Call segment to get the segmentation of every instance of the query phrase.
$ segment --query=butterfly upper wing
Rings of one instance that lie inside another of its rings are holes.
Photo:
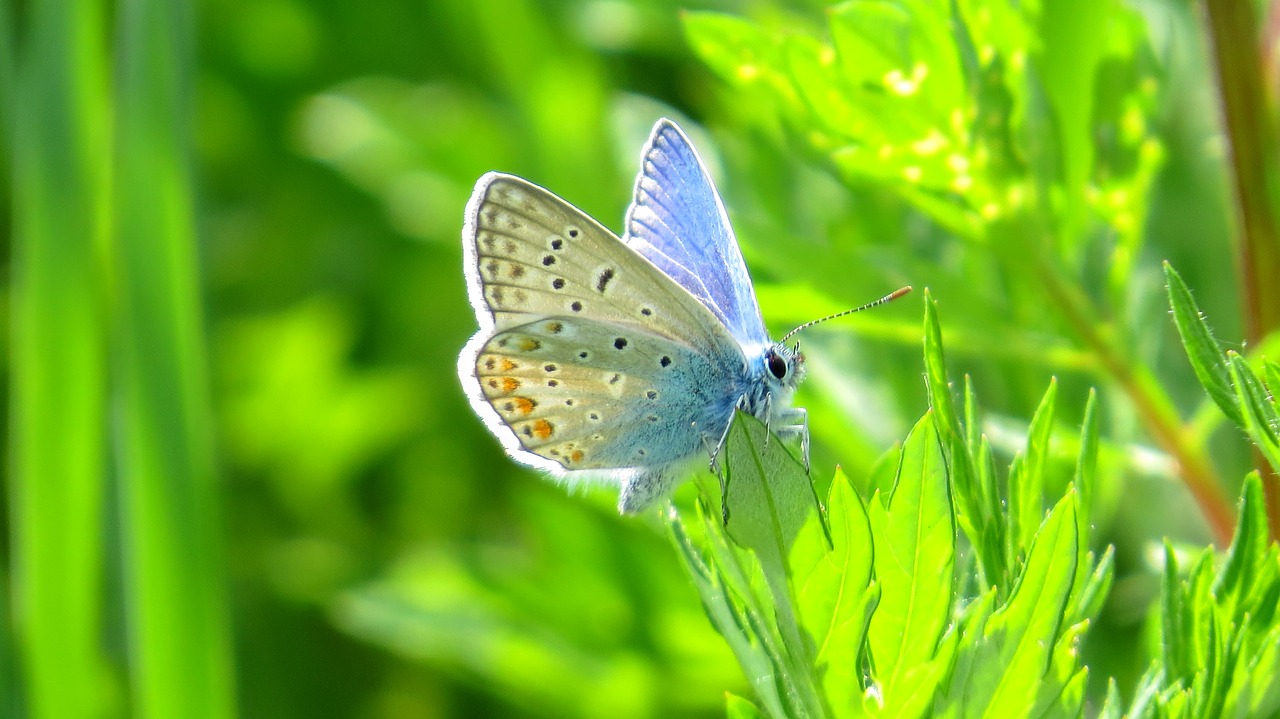
[[[663,119],[657,122],[642,153],[641,168],[636,183],[634,200],[626,216],[626,242],[692,294],[718,318],[742,345],[768,345],[769,340],[740,250],[729,223],[726,211],[705,167],[682,131],[671,120]]]
[[[648,331],[695,346],[719,342],[725,337],[719,321],[699,302],[689,302],[688,292],[587,214],[547,190],[515,176],[489,172],[478,181],[469,205],[464,230],[465,271],[471,300],[482,329],[504,329],[547,316],[583,317],[626,325],[641,325]]]
[[[627,452],[650,445],[668,446],[675,440],[661,435],[664,430],[696,442],[699,434],[688,431],[692,404],[673,404],[684,381],[665,371],[675,366],[696,372],[703,381],[718,373],[740,372],[745,360],[734,338],[715,314],[663,271],[581,211],[545,189],[514,176],[491,173],[479,179],[467,209],[464,231],[465,269],[470,297],[481,327],[459,357],[459,373],[473,406],[514,458],[561,475],[565,470],[636,467],[644,463]],[[643,385],[643,392],[660,391],[666,419],[679,416],[681,423],[655,422],[631,416],[645,407],[631,400]],[[627,387],[632,414],[610,412],[601,425],[590,420],[588,406],[618,405],[617,384]],[[584,406],[563,405],[563,399],[580,399]],[[589,361],[575,362],[582,351],[593,353]],[[604,428],[607,441],[590,440]],[[584,447],[594,441],[590,456]],[[556,357],[554,370],[545,368]]]

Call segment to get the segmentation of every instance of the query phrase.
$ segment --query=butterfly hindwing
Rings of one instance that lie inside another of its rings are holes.
[[[553,317],[495,333],[479,350],[475,367],[484,399],[519,443],[521,449],[572,470],[659,466],[684,458],[701,449],[699,428],[724,422],[732,406],[714,392],[732,379],[726,375],[732,359],[706,355],[685,345],[651,333],[581,318]]]
[[[682,131],[669,120],[663,119],[656,124],[642,154],[642,167],[636,182],[634,199],[626,218],[626,241],[706,305],[742,344],[763,345],[769,342],[747,270],[722,202],[705,167]],[[716,268],[716,272],[706,272],[705,268]]]

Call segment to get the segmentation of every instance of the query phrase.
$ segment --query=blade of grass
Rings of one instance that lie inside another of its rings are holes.
[[[145,717],[229,717],[234,713],[230,635],[217,542],[217,518],[198,278],[193,231],[192,185],[189,158],[192,17],[189,3],[154,0],[130,0],[120,5],[118,95],[116,264],[120,301],[114,352],[120,386],[118,435],[122,542],[127,583],[126,602],[136,714]]]
[[[26,691],[26,715],[33,717],[97,716],[101,685],[100,608],[102,565],[101,519],[105,459],[104,416],[106,403],[105,332],[100,306],[104,290],[100,257],[108,189],[107,169],[108,127],[105,6],[94,2],[46,2],[28,6],[14,108],[14,258],[11,429],[13,475],[10,484],[13,526],[14,620]]]

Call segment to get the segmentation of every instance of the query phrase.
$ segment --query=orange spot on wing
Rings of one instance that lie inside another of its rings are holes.
[[[512,403],[515,411],[526,415],[532,412],[536,404],[533,400],[525,397],[517,397],[512,400]]]
[[[510,360],[505,358],[501,360],[502,364],[501,367],[502,371],[510,371],[515,369],[519,366]]]
[[[584,457],[584,453],[580,450],[574,450],[570,455],[570,460],[576,463],[581,461]]]
[[[550,438],[554,431],[554,429],[550,422],[544,419],[538,419],[532,426],[533,433],[538,439],[545,440]]]
[[[513,392],[521,386],[518,379],[510,377],[501,377],[502,390],[508,393]]]

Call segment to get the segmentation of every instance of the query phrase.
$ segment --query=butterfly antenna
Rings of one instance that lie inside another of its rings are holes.
[[[904,286],[881,298],[863,305],[836,313],[801,324],[786,334],[779,342],[781,344],[800,331],[820,323],[875,307],[899,298],[913,290],[911,286]]]

